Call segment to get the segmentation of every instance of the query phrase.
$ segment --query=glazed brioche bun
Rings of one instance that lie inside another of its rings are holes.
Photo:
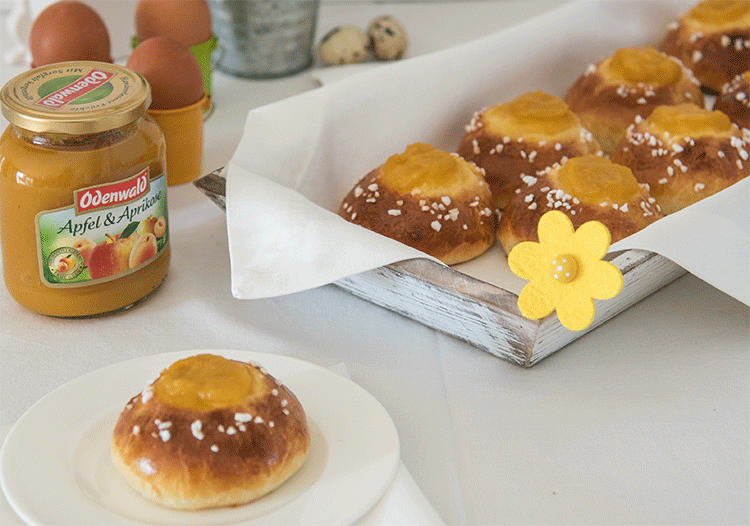
[[[590,155],[571,159],[561,166],[547,170],[545,174],[520,189],[503,212],[500,220],[498,236],[504,250],[508,255],[514,246],[523,241],[538,241],[537,229],[540,217],[550,210],[558,210],[566,214],[576,228],[589,221],[595,220],[604,224],[610,231],[612,244],[622,239],[663,217],[656,204],[645,188],[638,184],[630,169],[617,165],[599,155]]]
[[[657,107],[648,119],[639,120],[628,128],[626,137],[612,154],[611,160],[630,168],[638,182],[648,185],[650,192],[665,214],[674,213],[737,182],[750,174],[749,137],[730,121],[727,115],[719,111],[710,111],[691,104]]]
[[[423,143],[415,143],[407,147],[404,153],[393,155],[382,165],[374,169],[358,182],[344,198],[337,214],[346,220],[406,244],[434,257],[449,265],[467,261],[483,253],[494,244],[498,217],[492,207],[492,196],[481,169],[459,157]]]
[[[130,400],[117,421],[111,440],[111,459],[130,486],[151,502],[177,510],[193,510],[243,504],[259,498],[278,487],[301,467],[305,460],[310,446],[310,435],[304,410],[295,396],[261,367],[206,354],[175,362],[141,393]]]
[[[658,105],[669,105],[691,102],[703,106],[704,98],[697,81],[690,70],[679,61],[649,46],[619,49],[595,65],[591,65],[573,84],[566,95],[565,100],[584,126],[594,135],[605,154],[609,154],[625,135],[625,131],[638,115],[645,119]]]
[[[746,0],[706,0],[699,3],[670,26],[661,47],[664,52],[678,58],[691,70],[703,86],[714,92],[720,91],[723,85],[750,68],[750,2]]]
[[[732,122],[742,129],[750,130],[750,70],[742,74],[735,77],[731,82],[724,85],[714,104],[713,109],[718,110],[726,114]]]
[[[485,177],[491,189],[496,209],[503,209],[527,176],[539,176],[546,168],[563,163],[570,158],[600,152],[600,147],[590,132],[583,128],[579,119],[562,99],[539,91],[524,94],[511,101],[474,113],[464,136],[457,147],[457,154],[485,170]]]

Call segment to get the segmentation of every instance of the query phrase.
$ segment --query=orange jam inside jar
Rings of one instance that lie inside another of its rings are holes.
[[[157,290],[167,274],[170,257],[167,204],[165,142],[158,125],[145,114],[151,100],[150,87],[143,76],[115,64],[77,61],[52,64],[27,71],[8,82],[0,93],[0,108],[10,124],[0,138],[0,241],[5,285],[13,298],[23,306],[38,313],[61,317],[86,317],[115,312],[130,307]]]

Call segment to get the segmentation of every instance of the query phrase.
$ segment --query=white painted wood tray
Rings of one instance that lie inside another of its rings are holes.
[[[613,299],[596,302],[596,313],[594,321],[585,331],[571,331],[561,325],[555,313],[540,320],[529,320],[520,313],[517,306],[518,296],[514,293],[426,259],[416,259],[395,263],[336,281],[334,285],[364,299],[464,341],[504,359],[524,367],[529,367],[686,273],[683,269],[662,256],[642,250],[628,250],[609,254],[606,258],[623,272],[624,284],[622,292]],[[222,168],[195,181],[195,185],[221,207],[225,209],[225,180]]]

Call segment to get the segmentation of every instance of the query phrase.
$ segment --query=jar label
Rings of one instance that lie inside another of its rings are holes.
[[[74,192],[74,204],[57,210],[40,212],[36,217],[38,258],[42,283],[51,287],[78,287],[112,280],[137,271],[154,261],[168,243],[166,190],[167,180],[164,174],[152,180],[147,168],[128,179],[80,189]]]
[[[109,81],[115,76],[115,72],[93,69],[82,75],[63,76],[49,80],[40,85],[37,93],[41,98],[35,103],[53,109],[59,109],[70,103],[92,103],[100,101],[113,92],[113,88]]]

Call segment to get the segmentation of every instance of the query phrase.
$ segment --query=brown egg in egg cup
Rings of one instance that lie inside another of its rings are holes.
[[[201,175],[203,151],[204,127],[204,113],[209,103],[209,98],[204,89],[202,72],[196,58],[185,45],[169,37],[152,37],[139,44],[126,62],[127,67],[143,75],[150,84],[152,100],[148,113],[158,124],[165,138],[167,163],[167,179],[169,185],[177,185],[192,181]]]
[[[32,24],[29,37],[29,45],[31,53],[31,67],[34,68],[53,63],[72,61],[92,61],[113,63],[109,33],[103,20],[95,10],[83,2],[73,1],[60,1],[50,4],[37,15]]]
[[[204,90],[210,99],[212,92],[212,75],[213,71],[212,52],[217,49],[217,38],[212,32],[212,20],[210,8],[206,0],[139,0],[137,4],[134,17],[135,33],[131,40],[131,46],[134,50],[140,43],[150,38],[159,36],[171,38],[188,47],[199,63],[203,78]]]

